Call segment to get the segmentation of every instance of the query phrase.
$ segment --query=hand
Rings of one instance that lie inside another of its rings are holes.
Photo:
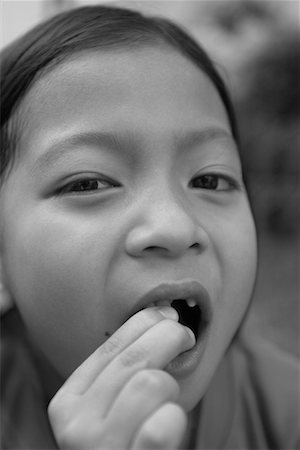
[[[162,369],[179,354],[191,348],[196,343],[191,331],[177,322],[178,316],[175,310],[169,307],[156,307],[143,310],[132,317],[121,327],[83,363],[69,378],[50,402],[48,413],[55,437],[60,448],[77,449],[126,449],[130,450],[178,448],[186,428],[186,414],[176,402],[179,395],[179,387],[175,379]]]

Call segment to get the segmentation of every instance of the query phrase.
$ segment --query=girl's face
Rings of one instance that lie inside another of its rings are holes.
[[[256,267],[256,245],[255,228],[242,179],[240,161],[223,105],[212,83],[200,70],[178,53],[160,48],[149,48],[127,52],[92,52],[62,63],[34,84],[21,105],[22,123],[21,152],[1,192],[1,255],[6,283],[34,340],[64,379],[118,328],[137,309],[141,298],[151,290],[164,283],[171,284],[175,290],[184,282],[196,281],[206,288],[211,315],[204,354],[190,371],[178,375],[181,391],[181,402],[188,410],[199,400],[239,325],[247,307],[252,292]]]

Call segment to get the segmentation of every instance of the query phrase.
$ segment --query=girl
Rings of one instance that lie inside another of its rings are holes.
[[[236,126],[230,99],[223,82],[202,48],[181,29],[164,19],[148,18],[129,10],[92,5],[61,14],[40,25],[2,52],[2,72],[0,242],[2,294],[14,306],[3,318],[3,426],[3,448],[139,449],[160,448],[292,448],[296,441],[296,413],[289,406],[295,380],[294,361],[286,363],[290,380],[285,382],[277,352],[258,345],[254,337],[233,339],[246,313],[254,286],[257,260],[255,227],[243,179]]]

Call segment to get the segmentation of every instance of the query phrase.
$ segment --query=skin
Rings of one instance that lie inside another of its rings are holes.
[[[210,80],[188,60],[170,49],[150,47],[129,52],[94,52],[77,55],[75,60],[65,61],[35,83],[23,101],[20,111],[25,124],[21,138],[21,152],[0,194],[1,219],[0,226],[1,261],[4,269],[2,280],[17,305],[33,340],[58,376],[57,390],[63,380],[67,380],[50,405],[50,418],[58,443],[71,449],[86,445],[107,448],[126,442],[126,448],[148,448],[153,441],[160,448],[178,446],[185,428],[185,414],[200,400],[244,315],[252,293],[256,268],[256,240],[254,224],[242,178],[240,160],[222,102]],[[213,315],[204,354],[194,372],[177,380],[163,369],[175,356],[193,346],[193,340],[169,308],[154,308],[141,311],[126,321],[142,295],[161,283],[197,280],[208,290]],[[71,136],[80,133],[105,133],[101,140],[69,141]],[[203,175],[213,174],[218,188],[203,188]],[[124,415],[132,418],[124,429]],[[115,137],[114,143],[106,137],[108,133]],[[154,398],[150,406],[145,399]]]

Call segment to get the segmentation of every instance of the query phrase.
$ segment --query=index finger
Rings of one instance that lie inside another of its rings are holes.
[[[97,377],[111,361],[141,336],[149,329],[162,320],[167,319],[178,321],[178,314],[174,308],[166,306],[148,308],[138,312],[124,323],[107,341],[100,346],[72,373],[63,386],[63,389],[68,391],[73,394],[78,395],[82,394],[87,390]]]

